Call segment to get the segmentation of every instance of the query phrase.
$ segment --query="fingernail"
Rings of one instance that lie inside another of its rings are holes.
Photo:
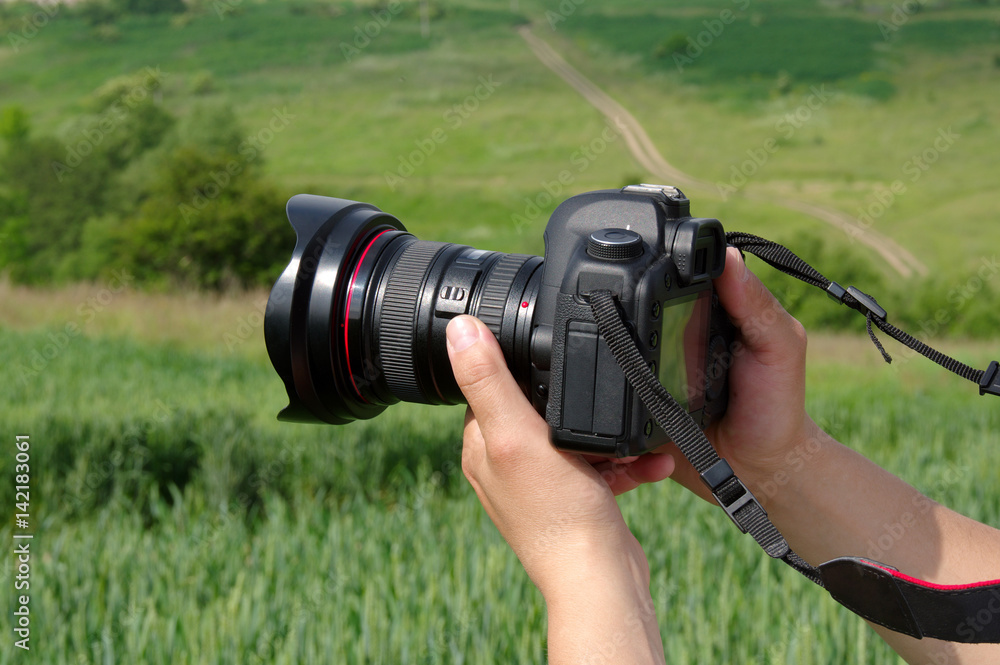
[[[750,272],[746,264],[745,259],[741,252],[737,252],[739,264],[739,271],[738,276],[740,282],[746,282],[750,276]]]
[[[464,350],[476,343],[479,339],[478,331],[474,322],[467,317],[458,317],[450,322],[446,330],[447,342],[453,352],[459,352]]]

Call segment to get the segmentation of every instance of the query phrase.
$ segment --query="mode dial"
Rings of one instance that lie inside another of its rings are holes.
[[[589,237],[587,252],[590,256],[603,260],[614,261],[625,261],[639,257],[643,252],[643,244],[642,237],[637,233],[630,230],[615,228],[609,228],[593,232]]]

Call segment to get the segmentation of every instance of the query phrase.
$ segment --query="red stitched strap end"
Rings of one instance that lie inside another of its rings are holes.
[[[845,557],[826,562],[819,567],[824,585],[834,599],[863,618],[892,630],[918,638],[927,637],[962,643],[1000,643],[1000,580],[954,585],[943,585],[926,582],[901,573],[883,564],[855,557]]]

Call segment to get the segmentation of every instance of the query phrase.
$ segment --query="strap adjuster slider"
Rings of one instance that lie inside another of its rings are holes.
[[[844,302],[844,297],[847,292],[838,282],[831,281],[825,290],[828,296],[835,301],[841,304]]]
[[[766,516],[766,512],[756,498],[739,478],[735,474],[728,462],[721,458],[704,472],[700,474],[702,481],[708,486],[717,502],[723,509],[735,525],[744,534],[748,532],[748,528],[741,523],[736,515],[742,508],[751,503],[756,504],[762,514]],[[729,482],[734,481],[735,485]]]
[[[851,286],[847,290],[848,294],[853,297],[857,304],[848,305],[865,314],[870,314],[881,321],[885,321],[887,316],[886,310],[877,304],[874,298],[864,293],[855,287]]]
[[[853,286],[844,289],[841,285],[836,282],[831,281],[825,290],[828,296],[839,303],[844,304],[866,315],[870,315],[884,322],[887,317],[887,311],[878,304],[875,299]],[[852,299],[848,301],[848,295]]]

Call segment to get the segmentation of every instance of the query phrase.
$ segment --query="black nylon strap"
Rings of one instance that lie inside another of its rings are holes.
[[[757,256],[778,270],[825,290],[831,282],[815,269],[788,249],[781,245],[752,234],[739,232],[726,232],[727,242],[743,251],[749,252]]]
[[[934,349],[886,321],[886,313],[874,298],[853,287],[845,289],[839,284],[830,280],[784,246],[748,233],[730,232],[725,235],[729,244],[757,256],[778,270],[824,290],[835,300],[866,315],[866,325],[869,336],[888,364],[892,359],[873,332],[873,325],[898,341],[948,370],[980,386],[980,394],[1000,395],[1000,374],[992,363],[986,371],[975,369]]]
[[[822,585],[819,571],[792,552],[784,538],[767,517],[767,513],[753,495],[733,472],[731,467],[719,456],[700,428],[685,409],[679,405],[657,379],[641,355],[631,335],[624,324],[615,299],[609,290],[597,290],[589,294],[589,301],[601,334],[637,395],[659,425],[670,437],[706,483],[718,502],[741,531],[749,533],[766,553],[773,558],[781,559],[816,583]]]
[[[975,369],[934,349],[926,344],[882,319],[874,319],[873,324],[900,342],[948,370],[974,383],[980,383],[985,371]]]
[[[940,586],[905,576],[887,566],[858,558],[835,559],[816,568],[794,553],[757,500],[739,479],[725,460],[720,458],[698,425],[659,382],[643,359],[635,342],[624,323],[615,298],[610,291],[598,290],[587,295],[600,332],[638,397],[699,473],[729,517],[745,533],[749,533],[769,556],[780,559],[818,585],[826,588],[834,599],[866,620],[916,638],[929,637],[957,642],[978,643],[1000,643],[1000,580],[972,585]],[[993,362],[986,374],[1000,375],[999,363]]]

